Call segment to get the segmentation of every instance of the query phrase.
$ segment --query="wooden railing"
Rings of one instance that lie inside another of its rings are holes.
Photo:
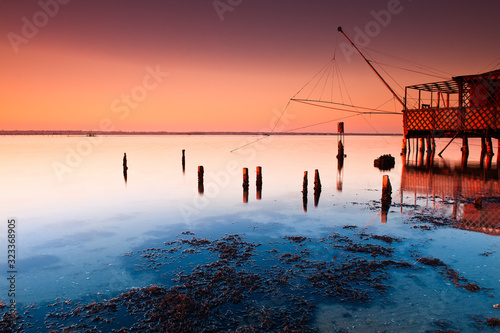
[[[408,109],[403,111],[403,121],[405,134],[419,132],[469,132],[471,133],[486,130],[500,130],[500,109],[497,107],[485,107],[477,108],[465,107],[463,108],[436,108]]]

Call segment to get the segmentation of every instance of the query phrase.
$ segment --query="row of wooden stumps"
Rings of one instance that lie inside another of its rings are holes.
[[[382,223],[386,223],[387,219],[387,214],[391,205],[392,197],[391,199],[392,189],[388,175],[383,176],[382,196],[381,201]],[[322,187],[318,168],[315,170],[314,185],[314,206],[318,207]],[[256,166],[256,199],[261,201],[262,195],[262,187],[263,183],[262,176],[262,166]],[[307,212],[308,197],[308,171],[304,171],[302,196],[303,200],[303,208],[304,212]],[[248,168],[243,168],[243,202],[248,203],[249,179],[249,175]],[[198,166],[198,191],[200,195],[204,193],[204,166]],[[126,152],[124,153],[123,160],[123,173],[126,184],[127,181],[127,173],[128,169]],[[182,162],[183,172],[185,172],[185,150],[182,150]]]
[[[317,207],[319,203],[320,196],[322,187],[318,169],[315,170],[314,189],[314,206]],[[307,212],[308,196],[308,171],[304,171],[303,184],[302,196],[303,204],[303,208],[304,212]]]
[[[262,167],[257,165],[256,170],[256,199],[261,201],[262,197],[262,183],[263,185],[262,176]],[[242,185],[243,189],[243,201],[244,203],[248,203],[249,191],[249,177],[248,168],[243,168],[243,181]]]

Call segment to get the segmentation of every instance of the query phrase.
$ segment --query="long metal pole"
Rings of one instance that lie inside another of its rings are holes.
[[[343,31],[341,26],[338,26],[338,31],[342,33],[346,38],[358,52],[372,69],[378,76],[395,97],[401,104],[404,109],[405,105],[405,104],[389,85],[378,72],[372,65],[370,62],[361,52],[356,46],[350,39]]]

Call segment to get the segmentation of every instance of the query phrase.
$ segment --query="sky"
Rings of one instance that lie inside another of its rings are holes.
[[[374,73],[337,30],[339,25],[373,62],[397,93],[404,94],[405,85],[446,80],[452,76],[480,73],[500,68],[499,20],[500,4],[497,0],[472,1],[390,0],[378,1],[312,0],[140,0],[0,0],[0,98],[2,109],[0,113],[0,130],[85,130],[158,131],[275,131],[337,132],[337,121],[344,121],[346,132],[402,133],[402,115],[362,115],[289,101],[293,97],[306,99],[315,96],[325,100],[325,88],[332,102],[386,110],[399,113],[402,108]],[[321,82],[316,74],[327,64],[334,64],[327,72],[330,81]],[[429,67],[439,71],[436,77],[416,72],[429,72]]]

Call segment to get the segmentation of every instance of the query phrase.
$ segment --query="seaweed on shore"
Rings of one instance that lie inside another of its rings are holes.
[[[425,265],[435,267],[443,267],[443,269],[440,273],[444,274],[445,278],[451,281],[455,287],[460,288],[467,290],[471,292],[477,292],[483,289],[478,284],[474,282],[470,282],[462,276],[455,270],[450,267],[438,258],[425,257],[421,257],[416,260]]]
[[[346,302],[366,305],[385,293],[389,286],[390,269],[413,269],[410,263],[389,259],[393,254],[393,249],[366,243],[357,235],[349,237],[332,233],[326,238],[314,239],[298,236],[284,236],[290,243],[284,243],[281,251],[264,249],[257,251],[261,244],[245,240],[242,236],[235,234],[212,240],[204,238],[181,238],[192,233],[182,233],[177,240],[165,242],[163,247],[155,247],[126,254],[125,261],[138,261],[139,274],[158,274],[166,283],[131,289],[107,300],[82,304],[75,300],[62,302],[58,301],[45,309],[45,328],[56,332],[85,331],[132,332],[136,331],[167,332],[315,332],[313,321],[317,304],[323,302]],[[312,251],[318,250],[317,243],[330,243],[330,251],[340,254],[335,260],[318,258]],[[196,264],[190,259],[202,255],[202,264]],[[381,254],[385,260],[377,259]]]

